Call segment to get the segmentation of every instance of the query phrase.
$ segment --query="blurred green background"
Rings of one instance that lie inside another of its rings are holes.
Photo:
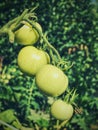
[[[41,25],[43,29],[43,32],[47,34],[49,42],[58,50],[61,56],[70,61],[74,63],[73,67],[66,72],[69,78],[69,88],[71,89],[76,88],[79,95],[76,101],[77,105],[81,108],[82,112],[83,110],[82,114],[75,114],[68,124],[66,126],[66,130],[98,130],[98,32],[97,34],[98,28],[98,0],[93,1],[89,0],[58,0],[60,1],[54,0],[24,0],[26,1],[21,0],[21,2],[18,0],[0,0],[0,28],[9,21],[14,18],[21,14],[26,8],[31,9],[36,6],[39,6],[35,11],[38,17],[38,21]],[[16,114],[13,118],[13,111],[12,114],[11,121],[8,123],[18,128],[20,124],[25,124],[26,127],[33,127],[35,130],[36,123],[40,129],[46,128],[51,129],[55,125],[56,121],[55,119],[49,116],[49,99],[44,95],[38,91],[36,86],[31,94],[30,89],[32,84],[33,78],[27,76],[20,71],[17,65],[16,58],[17,60],[17,55],[21,47],[16,43],[10,44],[7,37],[1,36],[0,39],[0,112],[5,111],[4,116],[9,116],[6,111],[9,109],[13,109]],[[15,119],[19,121],[18,124],[16,120],[16,125],[11,122]],[[3,129],[7,130],[8,129],[1,126],[0,125],[0,129]],[[28,115],[30,111],[32,111],[32,115]]]

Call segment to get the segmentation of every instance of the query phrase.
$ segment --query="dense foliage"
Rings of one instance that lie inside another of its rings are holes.
[[[63,58],[72,62],[73,66],[66,73],[69,78],[69,85],[70,89],[76,88],[79,95],[75,101],[82,111],[82,115],[76,112],[71,120],[65,125],[66,129],[71,130],[97,130],[98,128],[98,94],[98,70],[97,66],[98,60],[98,42],[97,44],[98,39],[97,34],[98,26],[98,4],[96,0],[96,4],[89,0],[84,0],[80,1],[76,0],[48,0],[50,1],[40,0],[30,1],[26,0],[21,2],[19,0],[9,1],[4,0],[0,2],[0,28],[10,20],[21,14],[26,8],[31,8],[35,6],[38,6],[35,11],[38,18],[38,22],[42,25],[43,31],[47,36],[49,41],[59,52],[62,57]],[[8,118],[11,117],[11,122],[4,121],[7,123],[9,123],[14,126],[18,126],[19,129],[21,124],[27,127],[32,127],[35,129],[40,128],[44,128],[51,129],[56,124],[56,120],[50,115],[49,111],[50,107],[50,103],[53,99],[46,96],[39,92],[36,87],[33,77],[29,77],[21,72],[17,65],[17,55],[22,46],[16,43],[10,44],[7,36],[0,36],[0,112],[4,111],[4,117]],[[31,111],[32,115],[29,114]],[[10,113],[9,115],[6,113]],[[1,129],[3,129],[0,125]],[[25,128],[22,129],[25,130]]]

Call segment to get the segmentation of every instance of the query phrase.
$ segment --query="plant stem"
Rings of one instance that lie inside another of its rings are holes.
[[[61,122],[61,124],[59,124],[59,120],[57,120],[56,126],[53,127],[57,129],[55,130],[61,130],[61,129],[69,120],[70,119],[67,120],[63,120],[65,121]]]
[[[0,124],[2,124],[12,129],[13,130],[20,130],[18,129],[17,129],[14,127],[8,124],[1,120],[0,119]]]
[[[34,79],[32,84],[29,90],[27,90],[28,94],[29,94],[27,104],[27,110],[26,115],[28,115],[30,111],[30,107],[32,95],[33,87],[34,89],[35,80],[36,79]]]
[[[65,120],[59,125],[57,130],[59,130],[70,120]]]
[[[15,23],[15,25],[19,24],[20,22],[24,17],[27,13],[28,11],[28,9],[25,9],[23,13],[20,15]]]
[[[28,102],[28,106],[30,106],[30,101],[32,97],[32,93],[34,86],[34,82],[36,81],[33,81],[33,83],[30,89],[29,90],[29,95]]]
[[[46,37],[47,36],[42,35],[44,36],[42,37],[44,41],[47,45],[47,46],[53,50],[57,56],[60,62],[61,58],[60,55],[56,49],[50,44]]]

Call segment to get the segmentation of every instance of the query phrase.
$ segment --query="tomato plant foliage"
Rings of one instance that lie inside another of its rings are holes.
[[[66,72],[68,76],[69,80],[69,85],[70,89],[76,88],[79,95],[76,102],[81,108],[82,114],[75,113],[75,115],[65,127],[69,130],[73,130],[77,129],[82,130],[87,130],[95,128],[98,129],[98,118],[97,120],[98,114],[98,86],[97,88],[98,80],[97,82],[98,76],[98,69],[97,65],[98,61],[98,45],[97,40],[98,40],[97,36],[98,14],[97,16],[98,10],[98,2],[96,4],[89,0],[84,0],[80,1],[74,0],[71,1],[67,0],[62,0],[56,1],[58,0],[42,1],[44,0],[39,1],[35,0],[36,1],[27,1],[21,2],[18,0],[13,1],[9,0],[10,1],[0,1],[0,28],[11,19],[15,18],[17,16],[26,8],[31,8],[36,5],[39,7],[36,10],[39,20],[40,25],[41,24],[44,31],[48,36],[48,38],[51,43],[60,53],[65,60],[70,60],[74,63],[73,67]],[[20,128],[21,124],[26,124],[25,126],[31,127],[35,128],[37,123],[39,128],[44,128],[51,129],[53,125],[55,125],[56,121],[53,117],[49,117],[49,100],[47,96],[39,92],[34,80],[32,78],[21,72],[17,65],[17,61],[16,58],[20,49],[23,47],[19,46],[16,42],[12,44],[9,43],[7,37],[0,37],[0,118],[2,112],[5,111],[4,115],[6,115],[6,110],[10,109],[11,115],[11,120],[17,120],[15,124],[11,124],[14,126]],[[0,129],[3,129],[1,125],[0,124]],[[22,123],[19,125],[20,121]],[[53,100],[51,97],[51,101]]]

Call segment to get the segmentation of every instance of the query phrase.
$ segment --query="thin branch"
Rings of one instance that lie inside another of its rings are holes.
[[[1,120],[0,119],[0,124],[2,124],[12,129],[13,130],[20,130],[8,124]]]

